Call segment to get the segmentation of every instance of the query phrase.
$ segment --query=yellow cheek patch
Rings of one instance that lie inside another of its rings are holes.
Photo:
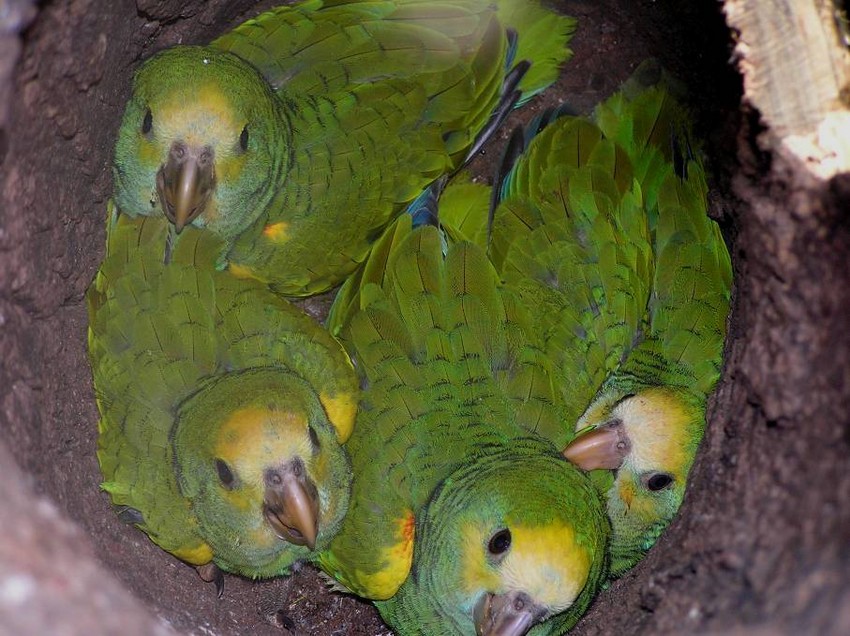
[[[396,536],[401,537],[397,543],[383,551],[382,559],[385,564],[383,568],[374,573],[365,575],[361,573],[358,577],[363,583],[368,592],[369,598],[376,600],[384,600],[392,597],[407,578],[412,564],[414,535],[415,531],[415,517],[412,511],[408,510],[403,517],[397,520],[397,529]]]
[[[230,155],[218,152],[215,164],[216,178],[217,183],[232,183],[238,180],[247,160],[247,155],[243,154]]]
[[[261,502],[263,497],[263,490],[255,480],[257,479],[252,476],[250,484],[244,485],[240,488],[236,490],[230,491],[222,488],[222,495],[230,506],[241,513],[251,513],[258,509],[258,502]]]
[[[586,584],[592,561],[591,555],[586,548],[578,544],[573,526],[554,522],[544,526],[534,526],[510,525],[512,538],[510,551],[500,566],[502,587],[497,592],[523,590],[538,603],[546,606],[553,613],[561,612],[571,606]]]
[[[263,235],[270,240],[277,243],[283,243],[289,240],[288,229],[290,224],[282,221],[267,225],[263,230]]]
[[[357,411],[358,400],[356,395],[345,393],[332,396],[325,393],[320,393],[319,399],[336,431],[337,437],[340,443],[345,443],[352,433]]]
[[[490,563],[486,556],[486,546],[487,538],[479,525],[469,524],[461,528],[462,541],[461,546],[461,557],[463,561],[462,572],[462,580],[463,588],[467,594],[473,595],[480,590],[497,591],[501,586],[498,573],[494,565]]]
[[[651,492],[635,484],[631,475],[621,471],[617,481],[617,495],[622,501],[624,506],[623,512],[637,520],[647,523],[652,523],[658,520],[661,513],[658,500]]]
[[[193,565],[203,565],[209,563],[213,558],[213,552],[209,545],[205,543],[201,543],[173,551],[173,554],[178,558]]]
[[[620,498],[623,502],[626,508],[630,513],[634,500],[635,490],[635,486],[633,482],[625,477],[625,473],[621,473],[621,477],[618,482],[617,490]]]
[[[167,148],[163,150],[159,145],[146,139],[142,138],[139,145],[139,154],[142,164],[153,166],[157,168],[166,161]]]

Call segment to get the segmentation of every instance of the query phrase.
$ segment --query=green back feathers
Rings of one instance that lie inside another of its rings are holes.
[[[352,124],[351,133],[370,123],[369,119],[385,120],[390,128],[395,116],[407,117],[412,125],[424,123],[438,124],[446,139],[449,156],[461,155],[489,117],[503,80],[507,41],[491,6],[478,0],[436,3],[422,1],[333,3],[311,2],[274,8],[214,41],[212,46],[235,53],[259,69],[274,88],[296,103],[306,96],[311,107],[328,108],[327,116],[338,120],[340,125]],[[346,102],[350,97],[362,107],[357,113],[346,114]],[[381,101],[391,104],[383,109]]]
[[[439,197],[437,218],[440,226],[450,241],[456,243],[463,241],[471,243],[486,251],[489,239],[487,221],[491,196],[491,188],[483,183],[472,181],[468,172],[464,170],[454,175],[445,187]]]
[[[382,377],[383,354],[374,355],[359,337],[369,334],[384,346],[390,343],[422,370],[416,374],[415,384],[428,384],[428,374],[439,371],[448,384],[461,384],[453,374],[466,379],[471,395],[461,398],[472,401],[478,378],[486,386],[495,381],[501,401],[505,395],[515,401],[517,420],[531,430],[556,434],[560,415],[553,403],[552,370],[529,314],[513,294],[500,286],[494,270],[481,249],[467,242],[454,243],[448,235],[432,227],[412,228],[411,217],[401,216],[376,245],[364,269],[343,286],[331,311],[328,324],[332,332],[338,333],[356,360],[360,360],[368,381]],[[461,182],[461,193],[450,184],[440,201],[440,215],[446,202],[460,204],[467,185]],[[361,316],[351,316],[359,309]],[[480,407],[488,408],[486,401]]]
[[[295,59],[286,70],[264,70],[274,85],[281,76],[280,91],[293,106],[292,122],[297,134],[296,162],[277,204],[287,215],[270,214],[266,228],[285,218],[287,224],[280,240],[260,227],[242,236],[228,255],[231,261],[268,280],[277,281],[266,272],[312,261],[312,244],[335,245],[322,260],[276,288],[285,293],[300,285],[307,294],[327,286],[323,272],[350,273],[365,257],[368,245],[394,215],[415,199],[432,181],[459,167],[503,100],[503,86],[516,54],[505,32],[515,25],[501,20],[490,2],[467,0],[451,2],[404,2],[329,4],[309,13],[309,25],[297,29],[298,42],[286,43],[273,34],[262,39],[276,61],[280,56],[279,46],[292,47]],[[521,52],[542,56],[528,58],[534,69],[540,60],[542,74],[523,81],[521,88],[532,94],[554,80],[556,68],[567,57],[571,20],[554,16],[533,3],[534,10],[527,15],[513,8],[507,18],[517,18],[518,43],[527,40],[523,28],[556,19],[559,28]],[[283,7],[254,20],[242,35],[238,31],[215,42],[257,64],[263,63],[254,38],[258,30],[275,34],[278,20],[288,24],[292,18]],[[292,240],[292,228],[299,223],[311,224],[310,240]],[[327,215],[327,223],[315,220],[317,204]]]
[[[568,419],[574,421],[607,375],[615,369],[636,338],[646,309],[652,270],[648,228],[642,210],[642,192],[632,177],[631,165],[623,150],[602,135],[594,125],[582,119],[561,117],[534,137],[505,180],[500,195],[503,199],[494,215],[490,255],[508,286],[517,290],[527,307],[535,307],[534,314],[546,344],[546,352],[554,362],[563,400],[569,411]]]
[[[706,214],[708,189],[703,168],[693,154],[687,113],[674,96],[675,83],[661,72],[653,62],[641,66],[622,91],[597,107],[594,116],[605,133],[626,149],[644,191],[646,215],[651,229],[654,258],[652,294],[647,307],[646,340],[623,368],[625,372],[641,375],[639,368],[647,353],[663,359],[662,367],[642,379],[648,384],[678,386],[704,398],[711,390],[718,377],[731,285],[731,266],[729,256],[717,225]]]
[[[535,1],[505,0],[496,5],[478,0],[460,0],[437,2],[429,0],[403,0],[392,2],[323,2],[315,0],[272,9],[212,42],[214,47],[233,52],[259,69],[273,87],[292,95],[328,95],[381,81],[401,81],[414,79],[429,98],[426,120],[443,123],[450,156],[461,154],[490,117],[494,102],[471,95],[467,77],[475,77],[477,95],[497,95],[504,77],[517,61],[528,60],[532,65],[519,84],[523,103],[556,80],[561,66],[572,55],[567,46],[575,29],[575,19],[553,13]],[[468,103],[472,108],[458,119],[458,103]],[[519,35],[514,42],[503,38],[507,28]]]

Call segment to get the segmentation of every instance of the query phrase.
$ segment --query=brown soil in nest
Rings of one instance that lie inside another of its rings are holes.
[[[645,562],[601,595],[576,634],[773,633],[850,634],[850,533],[847,408],[850,385],[848,354],[847,216],[848,184],[839,178],[818,195],[755,148],[757,118],[739,115],[740,81],[728,65],[732,42],[713,0],[560,0],[551,4],[579,19],[573,57],[556,86],[514,117],[519,121],[564,100],[583,113],[616,88],[642,59],[654,55],[690,86],[699,134],[706,140],[714,189],[712,211],[727,232],[735,265],[736,291],[724,377],[710,409],[710,424],[682,512]],[[86,314],[83,297],[102,257],[112,146],[134,68],[154,51],[179,42],[204,42],[274,3],[158,0],[55,0],[46,2],[25,37],[23,53],[14,78],[10,119],[0,141],[0,326],[0,420],[7,452],[0,446],[4,510],[0,518],[0,633],[151,633],[168,628],[200,634],[387,634],[373,608],[352,598],[328,592],[315,571],[307,567],[290,578],[254,583],[228,575],[222,601],[191,569],[155,547],[143,534],[120,523],[100,489],[95,451],[97,415],[86,354]],[[475,164],[487,179],[499,149],[491,145]],[[307,302],[316,316],[327,309],[327,298]],[[61,520],[44,496],[84,532]]]

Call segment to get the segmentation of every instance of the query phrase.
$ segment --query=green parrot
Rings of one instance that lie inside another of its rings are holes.
[[[307,0],[267,11],[205,46],[179,46],[157,53],[137,70],[118,136],[114,157],[114,200],[121,214],[167,216],[178,235],[187,224],[206,228],[223,240],[216,264],[241,277],[259,279],[284,295],[305,296],[332,288],[358,267],[381,231],[437,178],[456,169],[474,153],[510,111],[556,79],[559,65],[571,55],[567,47],[575,21],[545,9],[535,0],[384,0]]]
[[[325,329],[257,281],[244,281],[212,267],[221,243],[213,234],[187,228],[166,267],[153,245],[161,245],[170,229],[164,218],[118,216],[109,227],[106,258],[87,294],[89,314],[89,352],[97,401],[100,412],[98,455],[106,489],[124,521],[137,525],[160,547],[199,569],[203,577],[221,584],[221,569],[254,578],[285,574],[293,562],[310,558],[334,536],[348,507],[351,480],[349,459],[342,446],[351,434],[357,408],[359,384],[344,349]]]
[[[453,243],[430,224],[413,228],[413,217],[403,214],[376,244],[364,268],[341,288],[329,319],[332,332],[339,333],[360,375],[363,394],[354,432],[348,444],[354,475],[351,505],[340,532],[318,559],[319,566],[347,590],[374,600],[382,616],[397,634],[459,634],[495,636],[564,633],[583,613],[605,576],[608,525],[601,499],[589,478],[565,459],[542,432],[564,427],[549,363],[527,313],[511,294],[503,294],[485,252],[469,242]]]
[[[612,527],[610,546],[612,577],[627,571],[652,546],[682,503],[687,477],[705,426],[705,403],[719,376],[731,285],[731,263],[718,226],[706,216],[707,188],[703,169],[688,145],[687,116],[660,78],[656,64],[642,66],[620,92],[597,107],[591,119],[549,114],[514,136],[494,199],[499,205],[492,215],[490,254],[506,285],[517,291],[526,305],[533,307],[568,410],[567,422],[578,430],[591,429],[567,447],[564,455],[585,469],[606,469],[593,475],[604,494]]]

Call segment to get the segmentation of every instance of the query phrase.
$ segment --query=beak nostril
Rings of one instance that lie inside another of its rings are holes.
[[[157,175],[157,191],[163,213],[175,226],[178,233],[187,225],[193,223],[205,210],[215,186],[214,152],[210,147],[198,148],[191,147],[178,140],[171,145],[166,163],[161,166]]]

